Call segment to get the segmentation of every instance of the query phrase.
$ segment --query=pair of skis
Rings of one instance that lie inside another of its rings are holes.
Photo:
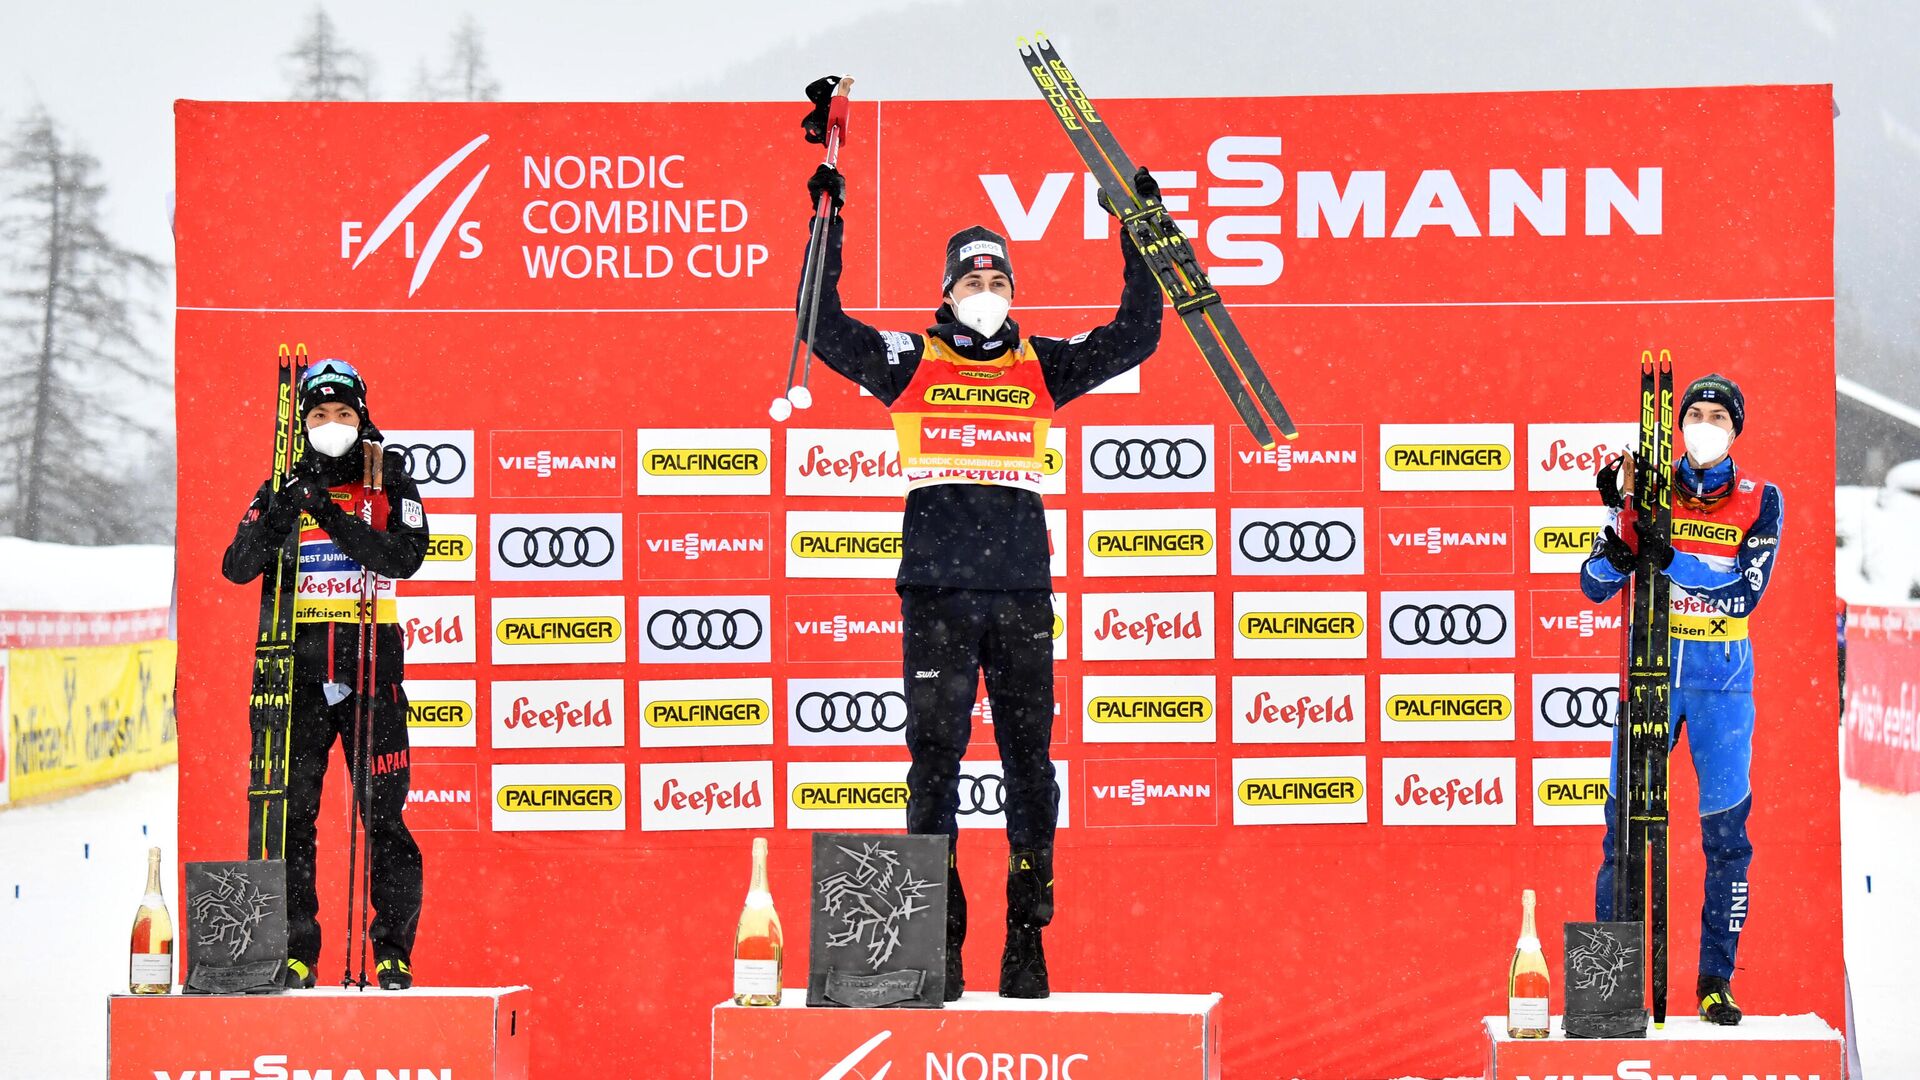
[[[1158,198],[1142,198],[1131,183],[1137,169],[1047,37],[1040,33],[1033,42],[1018,42],[1023,64],[1118,216],[1122,226],[1149,266],[1244,425],[1263,448],[1276,446],[1273,430],[1291,441],[1298,433],[1277,393],[1208,278],[1185,234],[1173,221]]]
[[[1647,537],[1670,538],[1673,461],[1674,397],[1671,353],[1663,348],[1656,359],[1651,349],[1642,352],[1639,404],[1639,433],[1631,497],[1639,554],[1629,590],[1623,597],[1626,644],[1613,790],[1615,794],[1614,919],[1646,923],[1653,1020],[1657,1027],[1665,1024],[1667,991],[1667,899],[1669,798],[1668,760],[1671,741],[1669,619],[1670,581],[1652,562]]]

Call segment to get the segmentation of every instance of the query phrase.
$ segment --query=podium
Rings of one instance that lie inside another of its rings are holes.
[[[114,995],[108,999],[108,1080],[153,1080],[158,1076],[330,1076],[336,1080],[355,1077],[405,1076],[423,1080],[525,1080],[528,1074],[530,989],[519,988],[417,988],[401,991],[320,988],[269,995]]]
[[[1014,1000],[974,991],[940,1009],[872,1009],[806,1008],[804,988],[786,990],[778,1008],[746,1008],[723,1003],[712,1012],[711,1080],[787,1080],[793,1078],[924,1077],[928,1080],[1218,1080],[1221,1075],[1220,995],[1059,993],[1045,1000]]]
[[[1566,1039],[1558,1016],[1553,1017],[1549,1039],[1513,1040],[1506,1033],[1504,1016],[1484,1017],[1484,1028],[1490,1044],[1486,1080],[1539,1080],[1588,1077],[1625,1078],[1748,1076],[1794,1077],[1803,1080],[1840,1080],[1845,1077],[1844,1036],[1813,1014],[1794,1016],[1747,1016],[1738,1027],[1720,1027],[1690,1016],[1670,1017],[1663,1028],[1653,1028],[1646,1039]]]

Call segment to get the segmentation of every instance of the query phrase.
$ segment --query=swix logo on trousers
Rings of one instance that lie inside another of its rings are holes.
[[[457,257],[464,260],[478,259],[484,249],[477,220],[462,220],[462,215],[491,169],[483,164],[455,195],[428,235],[421,239],[410,215],[437,189],[439,185],[490,138],[482,133],[448,156],[411,187],[385,214],[370,234],[363,234],[363,220],[341,220],[339,258],[350,259],[355,270],[399,233],[403,256],[414,263],[407,294],[410,298],[421,288],[449,240],[457,235]]]
[[[1622,614],[1618,602],[1596,606],[1577,589],[1531,590],[1531,654],[1538,658],[1612,659],[1619,657],[1622,644]]]
[[[1236,425],[1230,430],[1230,487],[1235,492],[1356,492],[1364,489],[1363,441],[1365,428],[1359,424],[1301,424],[1298,440],[1283,442],[1271,449],[1260,449],[1244,426]]]
[[[1591,493],[1595,474],[1601,466],[1636,445],[1638,437],[1637,425],[1630,422],[1602,423],[1544,423],[1527,425],[1528,489],[1536,491],[1579,491]]]
[[[1383,822],[1388,825],[1514,825],[1516,821],[1515,759],[1509,758],[1387,758],[1382,765]]]
[[[618,498],[622,493],[621,436],[618,430],[495,430],[490,437],[491,496],[498,498]]]
[[[1380,512],[1381,555],[1380,568],[1384,574],[1452,574],[1473,573],[1508,574],[1514,570],[1514,513],[1511,507],[1464,506],[1456,507],[1383,507]]]
[[[396,598],[396,616],[404,635],[405,661],[409,669],[419,664],[446,663],[450,664],[473,663],[476,657],[475,610],[473,596],[416,596],[402,594]]]
[[[639,495],[767,495],[771,492],[770,433],[767,428],[652,428],[637,431],[636,482]]]
[[[1381,739],[1388,742],[1471,742],[1512,741],[1515,733],[1515,676],[1509,673],[1429,674],[1416,675],[1384,673],[1380,676]]]
[[[1234,676],[1232,680],[1232,742],[1249,744],[1361,743],[1366,740],[1367,684],[1364,674],[1300,676]]]
[[[769,577],[770,515],[764,512],[709,512],[705,513],[643,513],[637,516],[635,546],[638,576],[643,580],[662,579],[698,580],[702,579],[757,580]]]
[[[476,680],[425,680],[408,678],[404,684],[408,703],[408,741],[411,748],[469,748],[477,746],[476,697]]]
[[[1082,601],[1082,656],[1085,660],[1214,659],[1214,598],[1211,592],[1181,593],[1085,594]]]

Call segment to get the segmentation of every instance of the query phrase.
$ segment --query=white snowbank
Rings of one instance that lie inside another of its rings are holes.
[[[174,583],[174,548],[162,545],[136,545],[87,547],[35,542],[13,537],[0,537],[0,611],[107,612],[151,610],[170,607]]]

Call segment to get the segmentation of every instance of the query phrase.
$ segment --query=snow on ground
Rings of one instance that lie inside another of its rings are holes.
[[[10,1080],[101,1080],[105,1075],[105,996],[125,989],[127,937],[144,883],[146,848],[158,844],[166,855],[165,881],[173,883],[178,769],[171,767],[56,802],[0,811],[0,1018],[0,1076]],[[1842,781],[1842,822],[1846,952],[1853,988],[1864,1077],[1874,1080],[1910,1080],[1920,1076],[1920,1026],[1911,1022],[1914,976],[1920,962],[1920,863],[1914,856],[1914,837],[1920,836],[1920,796],[1895,796]],[[178,897],[168,894],[169,910],[179,919]]]

